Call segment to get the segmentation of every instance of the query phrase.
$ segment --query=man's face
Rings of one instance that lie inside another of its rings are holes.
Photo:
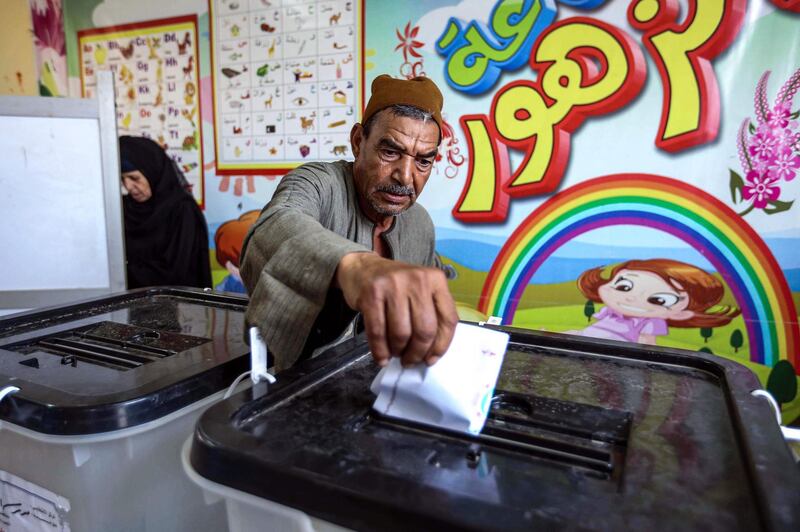
[[[121,174],[122,178],[122,184],[131,196],[134,201],[141,203],[149,200],[152,196],[152,190],[146,177],[139,171],[136,170],[135,171],[127,172]]]
[[[378,222],[407,210],[415,202],[428,180],[438,148],[439,128],[434,120],[423,121],[407,117],[399,117],[386,110],[379,112],[368,137],[364,138],[362,124],[356,124],[351,132],[351,142],[354,155],[354,179],[360,202],[368,217]]]

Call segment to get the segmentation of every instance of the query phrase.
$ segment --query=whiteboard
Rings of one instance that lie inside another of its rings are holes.
[[[111,79],[106,77],[104,95],[98,90],[98,99],[88,100],[60,98],[0,97],[0,204],[0,308],[35,308],[73,301],[124,289],[125,281],[118,151]]]
[[[3,192],[0,196],[0,210],[3,228],[0,234],[0,249],[5,250],[5,259],[0,261],[0,290],[17,290],[79,288],[101,288],[109,285],[102,178],[102,169],[99,157],[86,157],[87,153],[100,153],[98,122],[92,119],[79,119],[1,116],[0,121],[0,145],[5,156],[0,159],[0,180]]]

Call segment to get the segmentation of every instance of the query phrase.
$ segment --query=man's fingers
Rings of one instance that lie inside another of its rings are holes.
[[[437,326],[436,336],[425,358],[425,362],[429,365],[432,365],[442,357],[447,350],[451,342],[455,332],[455,328],[458,322],[458,315],[452,297],[446,287],[433,293],[433,297],[437,318],[436,322]]]
[[[406,294],[399,290],[389,287],[390,293],[385,294],[386,303],[385,307],[386,311],[386,336],[389,349],[391,355],[400,356],[406,349],[412,336],[412,323],[410,303]]]
[[[377,302],[368,305],[361,309],[368,341],[373,358],[379,365],[383,366],[387,364],[391,355],[386,336],[386,325],[383,301]]]
[[[405,350],[401,353],[403,366],[416,364],[423,361],[429,352],[437,334],[437,314],[432,300],[429,293],[421,293],[419,297],[412,298],[410,307],[412,327],[412,335]]]
[[[443,273],[433,268],[420,267],[385,259],[370,253],[351,253],[344,256],[339,262],[335,276],[335,285],[341,289],[348,306],[363,313],[365,327],[370,348],[377,363],[385,365],[392,356],[401,356],[404,366],[424,361],[430,365],[445,353],[452,339],[457,321],[457,313]]]

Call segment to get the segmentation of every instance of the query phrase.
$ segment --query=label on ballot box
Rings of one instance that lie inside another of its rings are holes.
[[[0,531],[48,532],[70,532],[70,527],[66,517],[70,510],[69,500],[37,485],[27,481],[6,471],[0,470]]]
[[[476,434],[481,431],[488,415],[494,390],[509,340],[508,334],[481,327],[459,323],[452,342],[445,355],[435,364],[429,367],[423,363],[407,368],[402,367],[399,357],[393,357],[388,365],[381,370],[372,383],[371,390],[378,396],[373,407],[380,414],[457,431]]]

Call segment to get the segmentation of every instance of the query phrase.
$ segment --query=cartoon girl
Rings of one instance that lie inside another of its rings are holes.
[[[716,327],[726,325],[741,312],[735,307],[721,306],[714,311],[708,311],[719,303],[724,293],[724,288],[721,282],[706,272],[692,265],[669,259],[651,259],[647,260],[630,260],[613,267],[608,278],[603,276],[604,266],[585,271],[577,280],[578,288],[591,301],[604,303],[605,307],[592,316],[599,320],[582,330],[567,331],[567,333],[598,338],[636,342],[655,345],[656,337],[668,334],[668,327]]]

